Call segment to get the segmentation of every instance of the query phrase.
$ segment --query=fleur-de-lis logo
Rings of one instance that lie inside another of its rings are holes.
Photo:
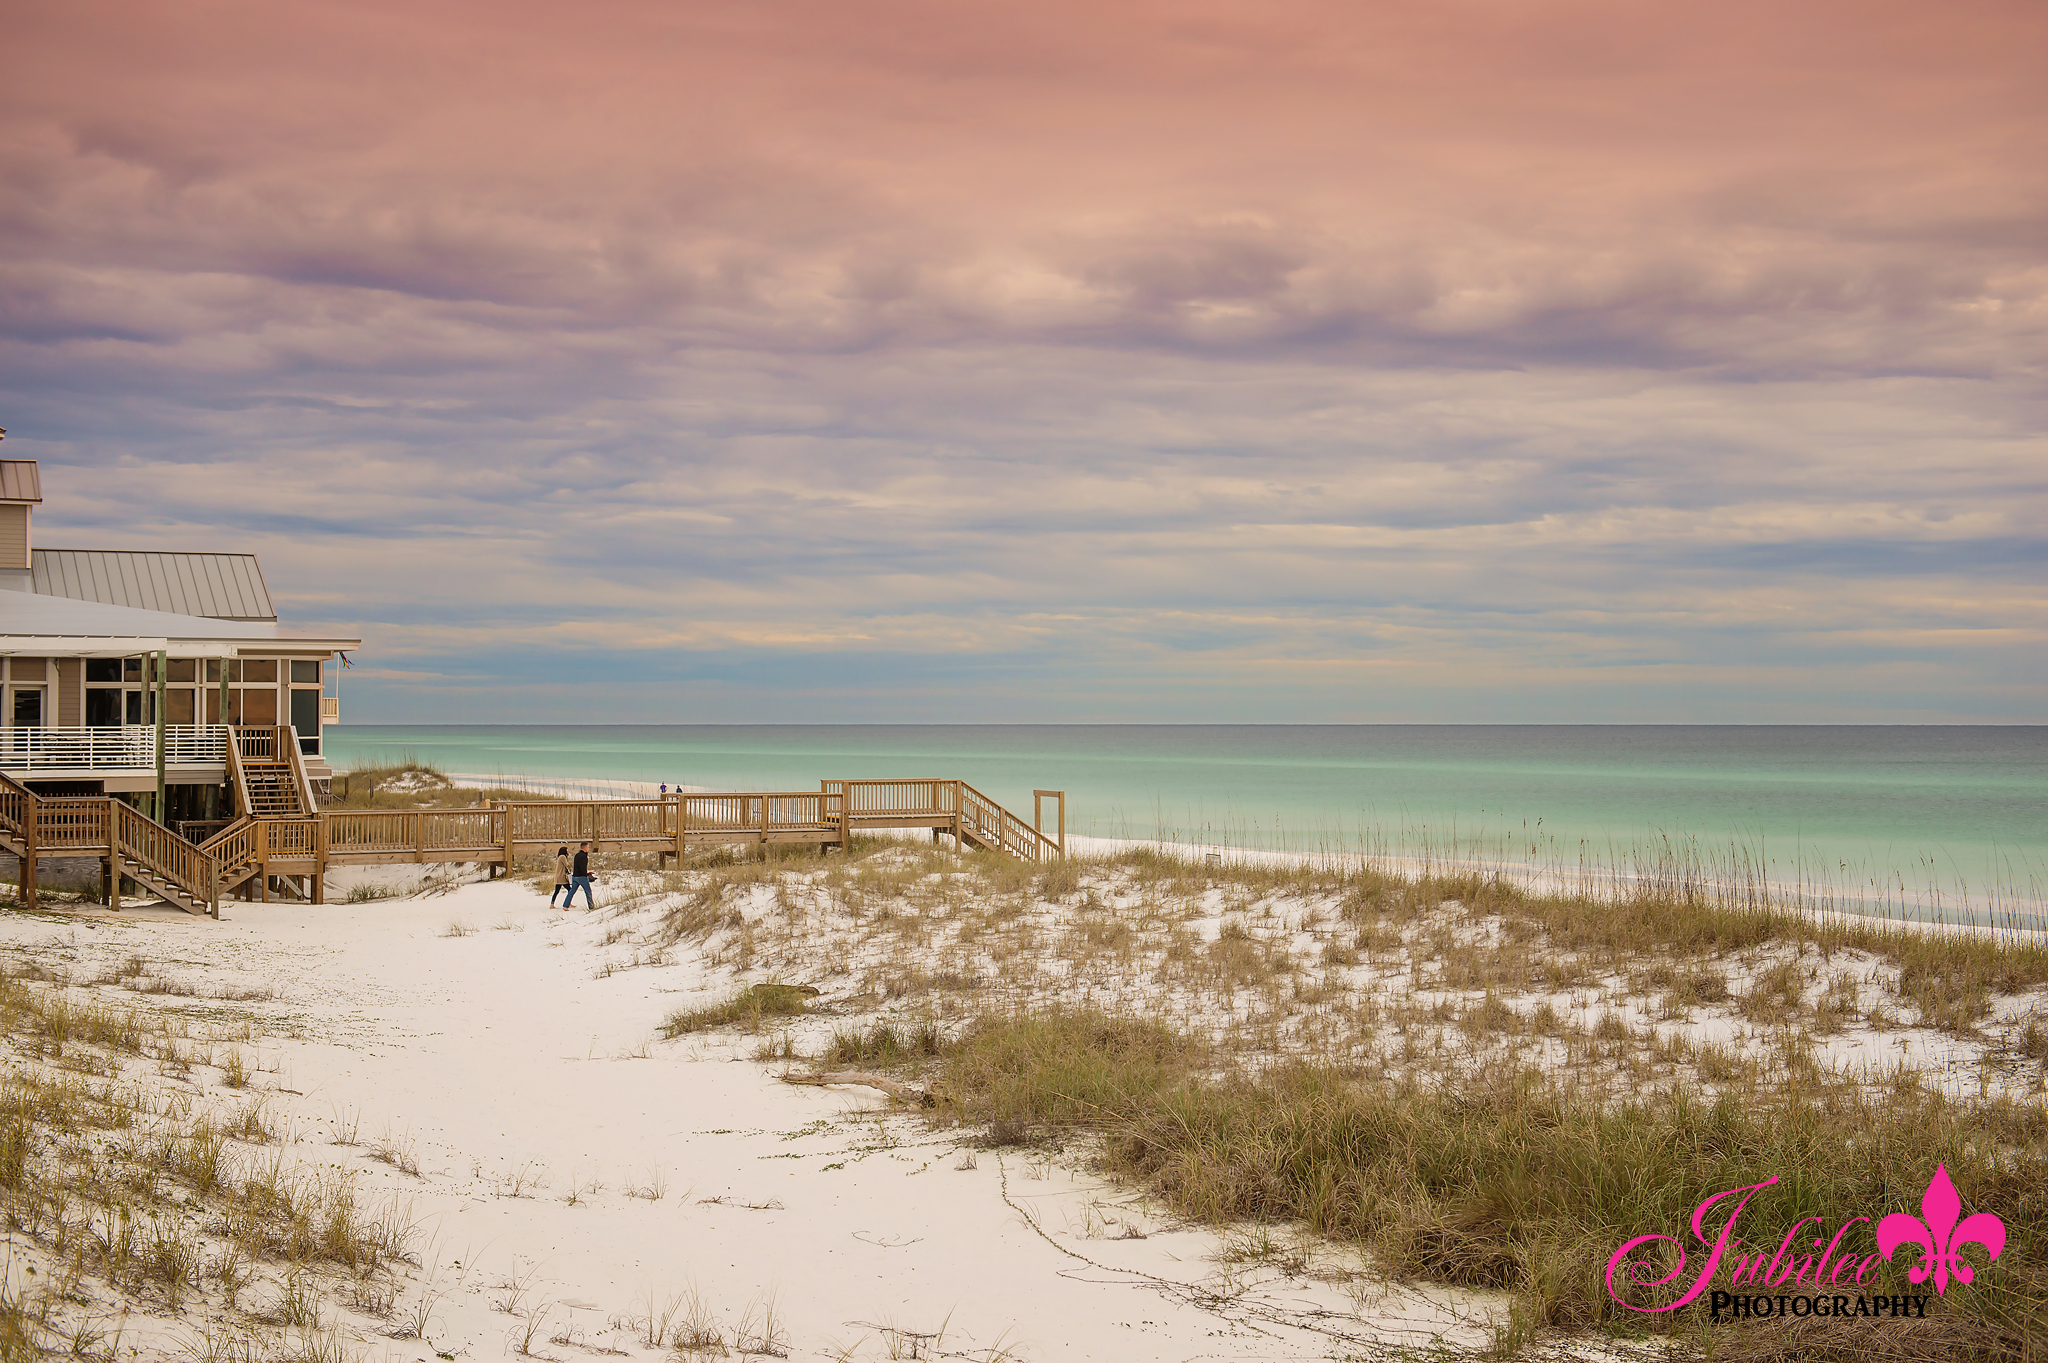
[[[1918,1284],[1933,1278],[1938,1295],[1944,1295],[1951,1276],[1964,1285],[1973,1281],[1974,1271],[1958,1251],[1963,1245],[1975,1242],[1987,1249],[1989,1260],[1997,1260],[2007,1237],[2002,1220],[1993,1214],[1979,1212],[1957,1223],[1962,1204],[1944,1165],[1939,1165],[1922,1198],[1922,1219],[1906,1213],[1890,1213],[1879,1222],[1875,1234],[1876,1245],[1888,1262],[1898,1247],[1911,1242],[1922,1249],[1920,1263],[1908,1272],[1909,1281]]]

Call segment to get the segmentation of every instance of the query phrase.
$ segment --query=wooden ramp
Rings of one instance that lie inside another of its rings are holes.
[[[866,830],[929,829],[935,838],[950,833],[958,843],[1036,862],[1064,855],[1065,792],[1036,790],[1030,824],[962,781],[941,779],[825,780],[817,791],[683,793],[643,800],[501,802],[469,809],[318,811],[287,729],[238,730],[229,761],[241,816],[197,845],[113,797],[41,797],[0,773],[0,844],[21,859],[20,906],[35,907],[37,861],[46,856],[95,856],[103,859],[110,903],[124,875],[190,912],[217,915],[223,893],[270,899],[273,885],[303,885],[302,897],[321,903],[329,866],[464,862],[508,866],[520,855],[544,855],[588,841],[597,849],[650,851],[679,858],[693,848],[731,844],[797,843],[844,849],[853,834]],[[1040,825],[1045,801],[1056,801],[1057,821],[1051,834]]]

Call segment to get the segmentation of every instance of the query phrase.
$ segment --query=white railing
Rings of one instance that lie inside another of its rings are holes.
[[[154,771],[158,728],[152,725],[92,727],[0,727],[0,769],[11,773],[69,771]],[[172,725],[163,729],[165,766],[220,765],[226,761],[226,726]]]

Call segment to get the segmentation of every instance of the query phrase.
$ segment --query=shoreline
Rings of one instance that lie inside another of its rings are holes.
[[[1671,888],[1714,894],[1734,905],[1760,897],[1773,909],[1961,933],[2048,933],[2048,899],[1999,896],[1988,903],[1963,893],[1896,900],[1823,882],[1800,882],[1757,876],[1734,878],[1697,865],[1661,864],[1644,873],[1613,864],[1572,868],[1469,855],[1265,847],[1152,837],[1107,837],[1068,833],[1069,850],[1110,855],[1142,846],[1190,860],[1214,859],[1264,866],[1358,866],[1412,881],[1445,872],[1499,877],[1527,893],[1617,899],[1664,878],[1677,882]],[[449,771],[452,782],[587,800],[656,800],[660,782],[630,782],[608,778],[542,778]],[[708,786],[670,786],[670,792],[705,795]]]
[[[1732,904],[1760,899],[1781,910],[1969,934],[2048,933],[2048,899],[1996,896],[1987,901],[1968,892],[1890,890],[1881,895],[1824,882],[1775,879],[1767,875],[1730,876],[1698,862],[1653,863],[1645,873],[1616,864],[1567,866],[1528,861],[1437,853],[1247,847],[1236,843],[1068,834],[1067,846],[1077,852],[1112,855],[1138,847],[1193,860],[1217,857],[1226,862],[1273,865],[1339,865],[1369,868],[1412,881],[1436,874],[1476,874],[1505,880],[1526,893],[1606,899],[1628,896],[1646,884],[1666,883],[1673,890],[1714,895]],[[573,799],[659,799],[659,783],[596,777],[536,777],[449,771],[448,778],[457,783]],[[709,793],[715,788],[671,784],[670,793]]]

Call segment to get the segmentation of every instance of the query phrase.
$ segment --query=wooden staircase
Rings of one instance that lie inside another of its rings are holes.
[[[241,817],[256,819],[306,819],[314,813],[313,802],[294,735],[287,726],[236,727],[228,758]]]
[[[223,894],[238,887],[260,871],[263,864],[260,857],[261,832],[255,821],[244,816],[202,844],[201,849],[214,861],[217,890]]]
[[[1064,854],[1064,848],[1033,826],[963,781],[958,783],[958,822],[956,835],[964,844],[1035,862]]]
[[[217,898],[217,879],[214,859],[180,835],[119,800],[107,800],[112,846],[117,870],[147,887],[166,901],[195,915],[211,915]]]
[[[21,859],[23,907],[34,907],[34,863],[39,855],[104,855],[115,887],[124,876],[141,884],[170,903],[192,914],[213,914],[217,900],[215,862],[201,848],[122,801],[107,796],[42,798],[11,778],[0,773],[0,844]]]

